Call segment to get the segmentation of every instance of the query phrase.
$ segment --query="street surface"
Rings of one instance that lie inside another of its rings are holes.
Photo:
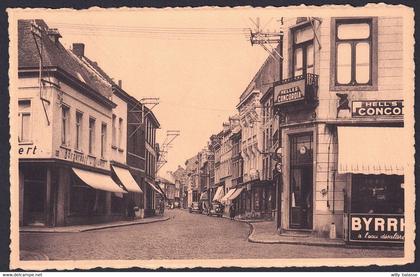
[[[387,249],[383,250],[373,249],[354,249],[299,245],[275,244],[266,244],[252,243],[247,241],[250,228],[247,224],[222,218],[210,217],[199,214],[190,214],[186,211],[175,209],[177,210],[165,210],[165,214],[174,218],[167,221],[77,233],[20,233],[20,239],[21,249],[43,253],[53,260],[82,260],[103,259],[107,260],[152,259],[222,259],[267,258],[341,258],[382,257],[399,257],[403,255],[403,250]]]

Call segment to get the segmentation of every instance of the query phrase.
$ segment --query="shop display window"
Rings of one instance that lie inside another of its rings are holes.
[[[351,209],[351,213],[392,214],[404,214],[404,190],[403,186],[404,180],[403,176],[393,175],[363,175],[353,175],[352,182]]]

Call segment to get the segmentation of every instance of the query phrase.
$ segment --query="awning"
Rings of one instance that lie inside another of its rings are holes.
[[[220,201],[224,194],[224,191],[222,186],[221,186],[219,187],[218,187],[215,194],[213,198],[213,201]]]
[[[129,171],[126,169],[115,166],[112,166],[113,169],[115,173],[121,182],[128,191],[132,192],[143,193],[139,186]]]
[[[202,201],[208,200],[208,192],[206,191],[202,193],[201,192],[200,199]]]
[[[226,194],[226,195],[219,201],[223,203],[228,201],[229,197],[234,193],[236,189],[232,188],[234,189],[230,189]]]
[[[338,173],[371,174],[404,175],[404,164],[408,157],[406,153],[406,144],[404,140],[405,136],[403,128],[379,127],[342,127],[338,126]]]
[[[155,186],[155,185],[150,182],[146,181],[147,185],[148,183],[150,187],[154,190],[156,191],[154,192],[160,193],[158,194],[164,195],[162,191]]]
[[[236,189],[236,191],[227,199],[231,201],[232,201],[238,197],[240,195],[244,188],[243,187],[241,188]]]
[[[85,183],[91,187],[95,189],[112,192],[124,193],[128,193],[124,190],[114,182],[110,176],[105,174],[94,172],[89,171],[76,168],[72,168],[73,172]]]

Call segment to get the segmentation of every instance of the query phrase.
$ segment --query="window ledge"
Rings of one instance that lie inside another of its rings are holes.
[[[378,89],[379,88],[375,85],[332,85],[330,88],[331,91],[377,91]]]
[[[61,144],[60,147],[61,148],[68,150],[71,150],[70,146],[68,145]]]
[[[91,154],[86,155],[91,158],[96,159],[97,157]]]
[[[104,162],[108,162],[108,160],[106,158],[102,157],[99,159]]]
[[[34,144],[33,141],[23,141],[19,142],[19,145],[33,145]]]
[[[75,149],[74,152],[79,154],[83,154],[83,151],[81,150]]]

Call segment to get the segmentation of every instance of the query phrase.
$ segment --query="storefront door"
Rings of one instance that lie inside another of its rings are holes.
[[[290,227],[300,229],[312,229],[312,223],[313,211],[312,207],[313,199],[313,155],[312,150],[313,142],[313,138],[312,134],[305,134],[301,135],[290,136],[290,190],[289,199]]]
[[[44,225],[45,223],[46,187],[46,178],[45,169],[37,168],[23,168],[24,182],[24,210],[23,215],[24,225]]]

